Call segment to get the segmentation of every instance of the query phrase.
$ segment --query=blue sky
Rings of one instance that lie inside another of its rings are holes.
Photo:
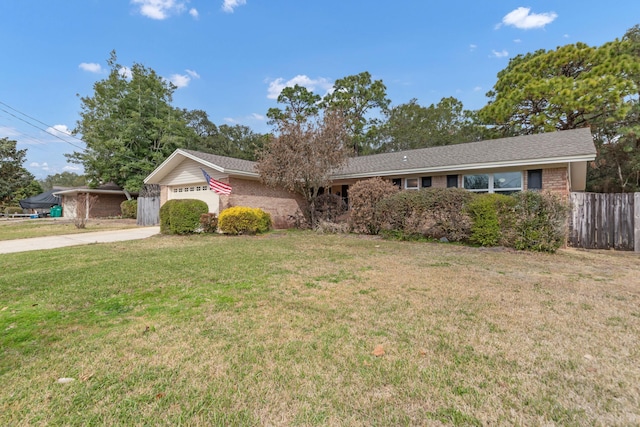
[[[244,124],[259,132],[269,132],[264,116],[283,86],[298,83],[324,96],[336,79],[366,71],[384,82],[393,106],[417,98],[421,106],[439,102],[442,97],[455,96],[469,109],[481,108],[487,101],[485,94],[495,84],[497,74],[517,54],[546,49],[580,41],[595,46],[622,36],[627,29],[640,22],[640,3],[636,1],[460,1],[398,0],[394,1],[314,0],[0,0],[0,50],[3,60],[0,69],[0,136],[17,140],[19,149],[27,148],[27,168],[38,178],[65,171],[83,172],[79,165],[68,164],[63,154],[83,149],[82,142],[63,133],[74,128],[79,116],[81,96],[92,96],[94,83],[106,77],[106,61],[114,48],[122,65],[143,64],[178,85],[173,105],[180,108],[206,110],[214,124]]]

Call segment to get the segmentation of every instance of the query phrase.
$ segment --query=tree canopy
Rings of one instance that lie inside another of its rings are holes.
[[[350,133],[352,155],[360,155],[373,153],[374,148],[371,143],[376,140],[375,134],[376,126],[380,121],[380,115],[385,113],[390,103],[386,93],[386,87],[381,80],[372,81],[371,74],[365,71],[359,74],[347,76],[335,81],[333,91],[325,96],[320,105],[327,110],[338,112],[343,115]]]
[[[34,179],[34,177],[23,165],[26,159],[27,149],[17,150],[17,141],[6,138],[0,138],[0,205],[16,205],[19,200],[43,192],[40,186]]]
[[[55,187],[80,187],[86,185],[86,177],[72,172],[65,171],[65,172],[49,175],[44,179],[39,181],[44,191],[52,190]]]
[[[184,146],[186,141],[195,137],[193,130],[188,127],[181,111],[171,106],[172,95],[176,88],[173,84],[158,76],[154,71],[136,63],[128,70],[118,63],[114,51],[108,61],[110,69],[109,77],[95,83],[93,96],[81,97],[81,114],[73,133],[81,134],[86,144],[86,150],[69,155],[70,161],[82,164],[90,183],[96,185],[108,182],[113,182],[130,191],[138,191],[145,177],[178,147]]]
[[[405,150],[475,141],[482,138],[485,133],[485,128],[479,125],[474,112],[464,109],[462,102],[453,97],[443,98],[436,104],[432,104],[428,107],[420,106],[415,98],[406,103],[396,106],[388,111],[385,121],[380,125],[379,132],[380,144],[379,151],[384,152]]]

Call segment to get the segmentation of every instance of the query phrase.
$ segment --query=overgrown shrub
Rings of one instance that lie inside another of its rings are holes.
[[[315,216],[316,221],[332,222],[336,222],[340,216],[344,214],[347,210],[347,206],[341,196],[334,194],[325,193],[317,197],[315,201]]]
[[[512,246],[512,241],[511,237],[513,228],[514,218],[513,207],[515,204],[515,199],[509,196],[498,194],[481,194],[469,203],[466,208],[472,220],[470,242],[483,246]]]
[[[120,205],[121,211],[121,216],[124,218],[129,218],[136,219],[137,217],[137,200],[125,200],[127,201],[123,201]]]
[[[357,233],[378,234],[381,226],[380,219],[376,209],[377,204],[384,198],[395,194],[399,192],[399,188],[390,182],[379,177],[359,181],[349,188],[349,194],[351,207],[349,215],[349,224],[351,229]]]
[[[200,224],[200,216],[204,213],[208,213],[208,206],[204,201],[192,199],[182,199],[180,200],[169,200],[160,208],[160,221],[161,233],[166,234],[187,234],[195,232]]]
[[[515,194],[514,216],[514,238],[513,245],[516,249],[549,252],[553,253],[566,242],[569,205],[558,196],[547,192],[524,191]]]
[[[214,233],[217,231],[218,221],[218,216],[214,213],[205,213],[200,215],[200,227],[204,233]]]
[[[471,218],[464,207],[478,195],[463,189],[455,188],[431,188],[414,191],[403,191],[385,198],[378,203],[376,211],[381,225],[381,231],[402,238],[410,238],[414,236],[419,236],[436,239],[445,238],[450,241],[464,242],[469,240],[471,233]]]
[[[237,206],[226,209],[221,212],[218,219],[218,226],[221,231],[226,234],[253,234],[265,232],[269,230],[271,226],[271,216],[266,212],[258,208],[254,208]]]
[[[23,209],[20,207],[9,206],[4,209],[4,213],[7,215],[17,214],[21,214],[23,213]]]

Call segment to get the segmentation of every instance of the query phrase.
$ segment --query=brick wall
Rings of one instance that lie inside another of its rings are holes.
[[[274,188],[268,187],[258,181],[234,178],[230,178],[229,182],[232,187],[232,193],[228,196],[220,196],[221,210],[233,206],[244,206],[262,209],[270,214],[275,228],[285,228],[291,226],[288,216],[295,215],[297,211],[302,211],[305,203],[301,196],[279,188]]]
[[[557,194],[563,197],[569,197],[569,190],[568,171],[566,167],[558,168],[543,169],[542,174],[542,189],[545,191],[549,191]]]
[[[96,194],[97,198],[91,209],[89,217],[92,218],[99,218],[117,216],[121,215],[121,211],[120,204],[127,199],[125,195]]]

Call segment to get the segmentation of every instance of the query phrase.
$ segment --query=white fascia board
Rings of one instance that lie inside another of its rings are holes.
[[[378,171],[349,174],[332,175],[332,180],[355,178],[366,178],[380,176],[389,176],[432,173],[451,172],[470,170],[530,166],[546,164],[556,164],[586,161],[591,161],[595,159],[595,155],[581,155],[583,156],[560,157],[544,159],[509,161],[490,163],[483,163],[460,165],[451,165],[426,168],[401,169],[395,170]]]
[[[70,195],[79,193],[100,194],[108,194],[121,195],[125,195],[124,190],[112,190],[90,189],[71,189],[69,190],[65,190],[53,193],[52,194],[56,196],[63,195]]]

